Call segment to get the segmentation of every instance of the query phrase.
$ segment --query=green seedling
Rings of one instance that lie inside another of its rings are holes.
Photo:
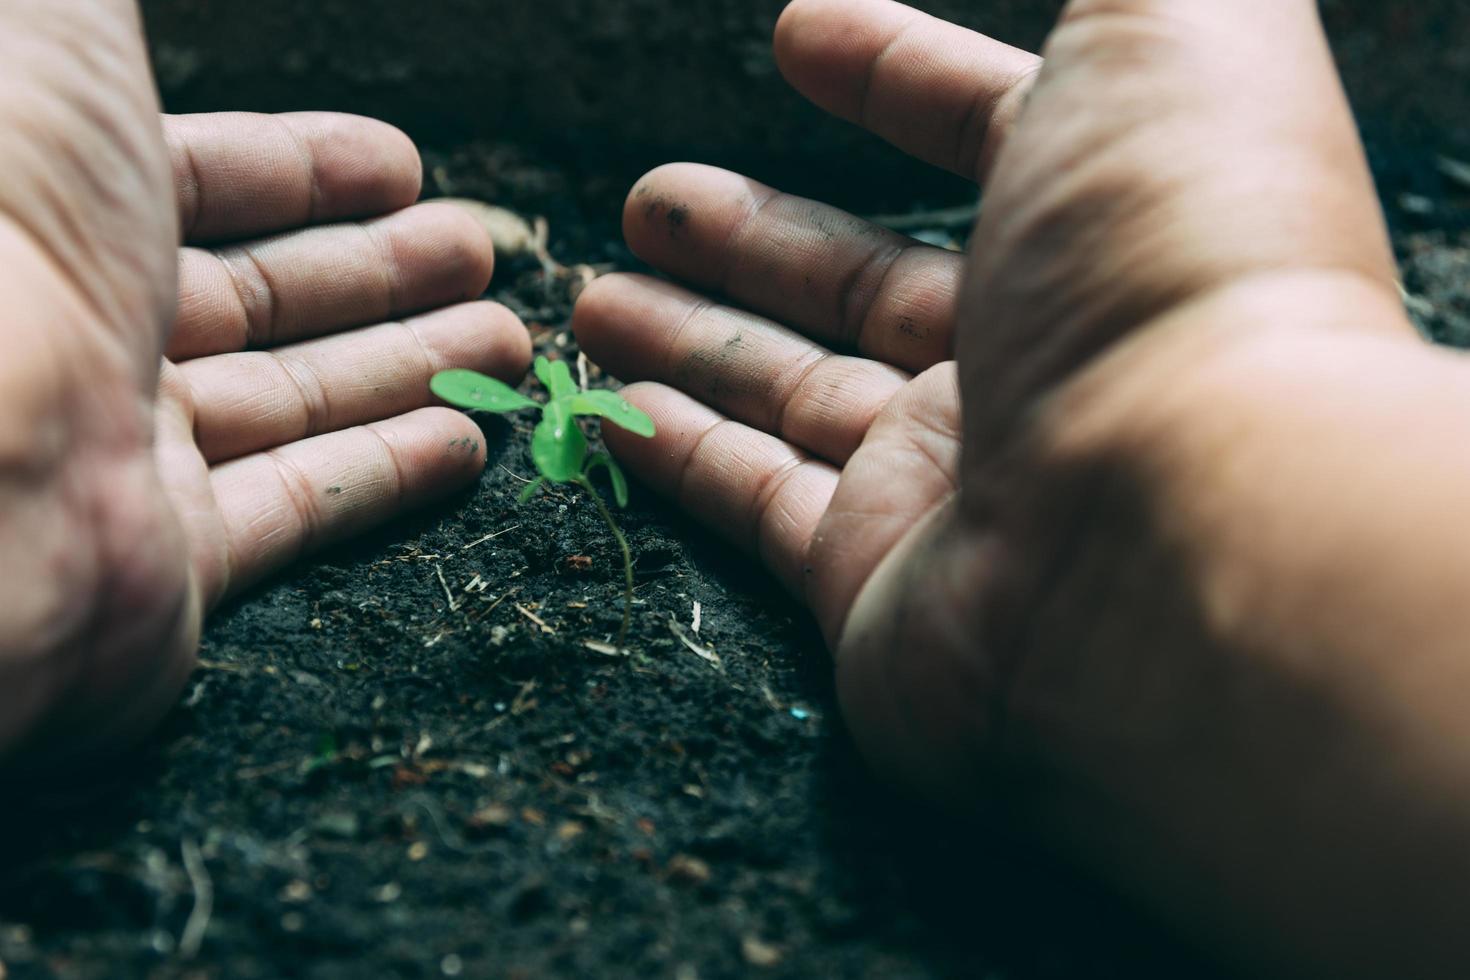
[[[549,400],[542,405],[497,380],[474,371],[458,369],[439,372],[430,381],[431,390],[441,399],[460,408],[506,414],[530,409],[542,413],[532,437],[532,458],[540,475],[524,489],[519,498],[523,505],[545,484],[574,484],[587,492],[622,550],[625,569],[624,611],[618,646],[624,646],[629,628],[634,584],[632,557],[629,544],[591,480],[592,471],[603,466],[609,477],[617,506],[625,508],[628,502],[628,485],[625,475],[611,456],[603,452],[589,454],[587,439],[577,419],[597,417],[643,437],[652,437],[656,431],[652,419],[612,391],[579,389],[566,363],[538,357],[533,370],[548,392]]]

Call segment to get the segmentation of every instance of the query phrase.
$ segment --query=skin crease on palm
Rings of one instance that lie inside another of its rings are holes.
[[[629,197],[626,226],[633,249],[679,284],[615,275],[591,287],[576,312],[580,342],[659,424],[656,440],[607,438],[644,481],[754,550],[815,614],[833,647],[846,721],[877,771],[961,812],[1001,809],[1219,951],[1272,974],[1455,977],[1468,955],[1457,913],[1470,898],[1470,657],[1470,548],[1450,534],[1470,492],[1470,367],[1416,342],[1399,307],[1382,217],[1312,4],[1304,0],[1073,0],[1045,51],[1046,61],[883,0],[796,0],[777,29],[778,64],[804,95],[924,159],[984,182],[987,202],[968,257],[933,249],[721,171],[681,164],[649,174]],[[124,740],[162,715],[185,680],[205,611],[310,549],[471,481],[485,460],[473,423],[428,403],[427,376],[451,364],[517,377],[529,356],[525,332],[498,306],[470,302],[489,280],[489,242],[453,210],[418,205],[418,157],[389,127],[328,114],[159,118],[131,1],[0,0],[0,116],[9,135],[0,198],[0,270],[5,289],[0,426],[0,758],[23,770]]]

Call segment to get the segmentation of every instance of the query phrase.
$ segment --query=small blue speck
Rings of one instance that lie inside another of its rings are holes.
[[[811,717],[811,713],[805,709],[792,707],[790,711],[791,716],[796,719],[802,721],[806,720]]]

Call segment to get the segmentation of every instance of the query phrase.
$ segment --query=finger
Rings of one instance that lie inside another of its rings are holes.
[[[816,532],[809,555],[808,598],[813,613],[834,651],[856,597],[886,556],[936,505],[957,493],[961,438],[959,428],[956,365],[950,361],[925,372],[898,393],[874,422],[861,447],[843,468],[843,479]]]
[[[778,66],[792,85],[823,109],[866,128],[914,156],[970,179],[979,179],[988,169],[1023,103],[1025,95],[1041,63],[1036,56],[889,0],[795,0],[784,11],[776,30],[775,49]]]
[[[712,303],[677,286],[642,276],[614,275],[598,279],[583,292],[574,315],[574,326],[581,348],[604,369],[625,380],[652,380],[675,386],[735,419],[840,465],[856,450],[873,419],[908,379],[902,372],[870,360],[836,355],[802,336],[752,314]]]
[[[321,436],[223,464],[212,471],[211,480],[227,543],[222,560],[202,570],[204,593],[212,605],[225,595],[236,593],[321,546],[365,530],[399,514],[449,494],[474,480],[483,470],[485,456],[480,429],[468,417],[446,408],[426,408],[385,421]]]
[[[236,239],[323,222],[378,215],[409,206],[418,198],[421,185],[421,162],[414,144],[400,131],[380,121],[337,113],[305,112],[271,115],[233,112],[164,116],[164,129],[172,161],[181,228],[186,243]]]
[[[632,251],[653,266],[703,289],[716,290],[738,302],[837,347],[850,348],[911,371],[920,371],[951,356],[955,316],[954,300],[963,270],[963,256],[921,243],[822,204],[786,195],[727,171],[693,164],[675,164],[651,172],[636,185],[624,212],[625,233]]]
[[[434,373],[451,367],[468,368],[510,380],[520,377],[530,361],[530,337],[517,317],[498,303],[478,302],[452,307],[429,314],[265,352],[250,352],[197,359],[178,366],[196,406],[194,429],[200,450],[211,463],[395,415],[433,404],[429,382]]]
[[[452,205],[427,203],[367,222],[322,226],[216,251],[180,249],[178,313],[168,356],[176,360],[273,345],[479,297],[486,289],[493,270],[493,246],[485,230],[471,217]]]
[[[654,419],[657,435],[647,440],[610,425],[603,434],[609,446],[632,473],[741,548],[754,552],[795,595],[803,595],[807,553],[813,533],[835,490],[840,475],[831,465],[811,459],[794,447],[770,435],[737,423],[671,388],[655,384],[636,384],[623,389],[623,396]]]

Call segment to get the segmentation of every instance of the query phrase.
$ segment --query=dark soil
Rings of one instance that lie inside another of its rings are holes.
[[[621,557],[593,507],[575,491],[545,492],[523,507],[515,500],[531,467],[525,423],[485,425],[491,464],[475,492],[298,569],[214,617],[202,647],[202,666],[169,724],[141,753],[89,785],[6,802],[0,874],[0,976],[19,977],[674,977],[931,977],[1014,978],[1207,977],[1215,974],[1118,896],[1051,863],[997,827],[952,825],[921,808],[886,796],[866,777],[839,725],[824,647],[805,616],[754,567],[638,490],[623,520],[638,560],[632,655],[611,657],[586,645],[614,635],[621,615]],[[1436,338],[1470,342],[1470,187],[1439,167],[1436,147],[1374,149],[1416,319]],[[616,240],[620,188],[529,160],[504,147],[476,144],[427,157],[431,191],[492,199],[551,220],[553,250],[562,261],[635,265]],[[523,313],[542,348],[574,358],[566,286],[547,282],[534,262],[503,263],[491,293]]]

